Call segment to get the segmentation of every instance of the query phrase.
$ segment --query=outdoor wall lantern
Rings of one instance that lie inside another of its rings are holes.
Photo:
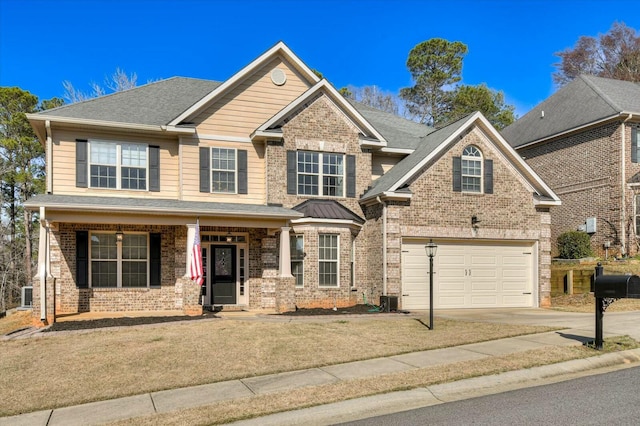
[[[429,258],[429,292],[430,312],[429,317],[430,315],[429,329],[432,330],[434,329],[433,314],[433,259],[437,252],[437,245],[430,239],[429,243],[425,245],[426,254]]]
[[[226,242],[229,243],[233,242],[233,237],[231,231],[228,231],[227,235],[226,236]]]
[[[116,241],[118,242],[122,242],[123,240],[124,233],[123,235],[123,233],[119,228],[116,233]]]

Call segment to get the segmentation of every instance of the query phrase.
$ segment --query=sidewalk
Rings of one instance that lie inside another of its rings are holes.
[[[219,402],[337,382],[344,380],[369,377],[462,361],[488,359],[494,356],[511,354],[546,347],[579,345],[593,338],[593,320],[588,325],[588,317],[567,316],[556,318],[539,316],[530,318],[527,312],[520,311],[520,315],[511,313],[499,313],[483,320],[516,323],[520,321],[531,324],[537,321],[571,323],[575,328],[440,349],[276,374],[143,394],[134,396],[1,418],[0,425],[68,426],[77,425],[95,425],[119,420],[201,406]],[[487,376],[403,392],[397,392],[269,416],[239,423],[249,425],[282,424],[326,424],[357,419],[383,412],[398,411],[459,399],[463,395],[500,384],[522,382],[526,380],[538,380],[563,374],[575,373],[610,366],[640,362],[640,350],[632,350],[491,376]],[[637,324],[640,313],[615,317],[612,313],[605,316],[605,337],[624,334],[640,337],[640,328]],[[465,316],[463,311],[451,315]]]

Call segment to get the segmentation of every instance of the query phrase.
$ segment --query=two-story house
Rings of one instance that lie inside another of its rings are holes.
[[[563,87],[510,126],[501,133],[526,161],[562,199],[562,206],[552,209],[552,230],[553,254],[557,254],[555,242],[560,234],[567,231],[582,230],[591,234],[592,249],[599,255],[634,255],[640,251],[640,144],[637,130],[640,125],[640,84],[632,82],[582,75]]]
[[[432,240],[439,246],[435,260],[434,306],[439,307],[530,307],[549,303],[550,255],[549,209],[560,201],[479,112],[438,130],[346,100],[329,82],[320,78],[284,44],[280,42],[224,82],[182,78],[171,78],[113,94],[27,116],[46,150],[47,191],[25,203],[40,216],[39,275],[34,281],[34,320],[52,323],[56,316],[80,312],[153,311],[200,313],[205,305],[283,312],[298,307],[341,307],[365,302],[378,303],[381,295],[396,296],[401,309],[424,309],[429,307],[427,243]],[[198,224],[205,275],[203,287],[190,280],[187,271]]]

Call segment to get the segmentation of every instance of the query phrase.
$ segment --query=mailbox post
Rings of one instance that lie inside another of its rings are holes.
[[[602,349],[603,345],[603,315],[608,306],[620,298],[640,298],[640,277],[636,275],[599,275],[595,277],[594,288],[594,295],[596,299],[595,316],[595,330],[596,334],[595,341],[595,349]]]

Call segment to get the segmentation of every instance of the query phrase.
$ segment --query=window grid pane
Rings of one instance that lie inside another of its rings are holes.
[[[212,148],[212,191],[222,193],[236,193],[236,149]]]
[[[480,193],[482,192],[482,155],[478,148],[474,146],[467,146],[463,151],[461,160],[462,182],[462,191]]]
[[[331,235],[321,234],[319,237],[319,286],[338,286],[338,235]]]
[[[90,170],[90,179],[92,187],[111,188],[116,188],[116,166],[111,166],[91,165]]]
[[[319,195],[318,191],[319,171],[319,157],[318,153],[299,151],[298,156],[297,168],[298,172],[298,193],[302,195]]]

